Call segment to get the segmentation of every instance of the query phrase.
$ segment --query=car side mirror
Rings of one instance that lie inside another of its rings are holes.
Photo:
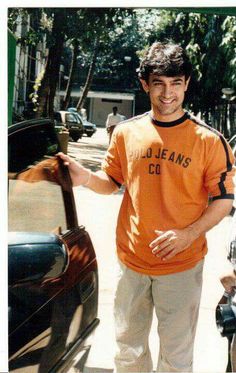
[[[9,285],[14,285],[26,282],[32,282],[55,278],[61,275],[66,270],[68,262],[68,254],[65,246],[62,240],[56,235],[49,233],[16,232],[15,232],[9,233],[8,256],[8,267],[9,265],[8,275]]]

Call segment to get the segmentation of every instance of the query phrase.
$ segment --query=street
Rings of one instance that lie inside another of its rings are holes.
[[[84,369],[84,373],[104,373],[113,371],[113,357],[115,349],[114,329],[112,311],[116,274],[115,229],[117,216],[122,197],[122,191],[110,196],[101,196],[83,187],[77,187],[75,191],[76,202],[79,213],[79,224],[83,224],[89,232],[96,251],[99,269],[99,280],[100,284],[98,317],[100,318],[100,323],[94,335],[92,347]],[[194,362],[194,373],[224,373],[227,363],[227,339],[220,336],[215,324],[215,308],[224,291],[218,277],[225,271],[226,259],[226,252],[225,243],[230,225],[228,216],[217,226],[208,233],[209,251],[205,262],[203,291],[195,345]],[[76,143],[70,142],[68,153],[79,160],[85,166],[94,171],[98,169],[103,158],[108,144],[107,135],[104,128],[98,128],[97,132],[90,138],[84,137]],[[150,337],[150,344],[155,369],[158,353],[158,341],[156,331],[157,323],[154,316]],[[75,358],[74,367],[70,369],[70,373],[80,372],[80,367]]]

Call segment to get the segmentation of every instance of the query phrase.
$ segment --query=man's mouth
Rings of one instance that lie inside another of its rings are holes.
[[[174,99],[160,99],[161,102],[166,105],[170,104],[174,102]]]

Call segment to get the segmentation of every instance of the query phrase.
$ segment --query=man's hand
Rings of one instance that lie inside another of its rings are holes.
[[[162,231],[156,230],[155,233],[159,236],[148,245],[152,248],[152,252],[155,256],[160,257],[163,261],[173,258],[177,254],[183,251],[190,246],[192,242],[196,239],[196,237],[191,227],[189,227],[182,229],[175,229],[166,231]]]
[[[226,292],[230,294],[235,292],[236,290],[236,275],[233,271],[223,275],[220,279],[220,280],[226,291]]]
[[[96,172],[92,172],[88,169],[84,168],[81,164],[62,152],[61,152],[56,155],[61,158],[65,166],[67,166],[69,170],[73,185],[73,186],[77,186],[82,185],[87,187],[97,193],[104,194],[111,194],[117,191],[118,187],[116,184],[104,171],[100,170]]]
[[[149,246],[152,250],[153,254],[165,260],[170,259],[190,246],[200,235],[204,234],[221,221],[230,211],[232,207],[232,199],[220,199],[218,200],[214,200],[206,209],[199,219],[198,219],[190,225],[183,229],[176,229],[165,231],[160,231],[156,230],[155,233],[159,236],[151,242]]]
[[[73,186],[86,185],[88,182],[90,177],[91,171],[85,168],[76,161],[67,155],[61,152],[60,152],[56,155],[61,158],[64,164],[64,165],[68,167],[73,185]]]

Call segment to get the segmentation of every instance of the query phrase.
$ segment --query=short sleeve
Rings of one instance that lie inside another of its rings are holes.
[[[204,184],[210,196],[213,197],[213,200],[218,199],[234,199],[234,181],[233,179],[235,175],[234,158],[232,151],[229,145],[225,139],[222,135],[216,135],[212,144],[211,144],[207,159],[204,176]]]
[[[121,162],[118,150],[118,138],[117,129],[114,130],[111,141],[104,160],[102,163],[101,169],[114,179],[115,181],[121,185],[124,183],[124,178],[122,172]]]

